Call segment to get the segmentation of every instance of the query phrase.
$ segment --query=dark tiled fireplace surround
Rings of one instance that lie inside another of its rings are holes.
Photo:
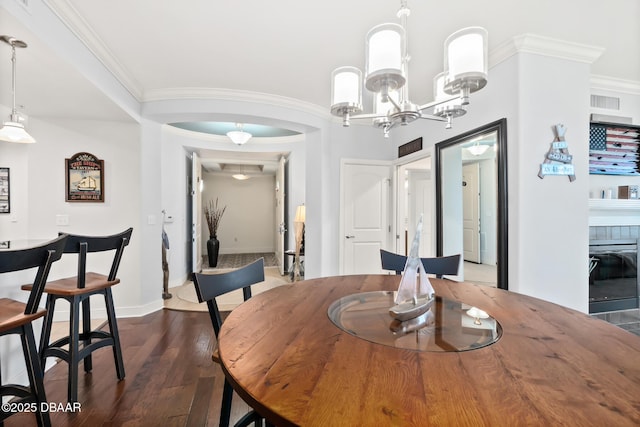
[[[627,297],[625,301],[618,302],[612,301],[607,302],[597,301],[593,302],[595,293],[590,290],[590,307],[589,311],[595,316],[609,322],[613,323],[640,336],[640,310],[638,307],[638,302],[637,285],[636,288],[635,299]],[[619,247],[620,243],[627,243],[632,246],[625,245],[629,250],[633,250],[633,244],[636,244],[640,238],[640,225],[631,225],[627,226],[590,226],[590,254],[612,246],[602,246],[612,244]],[[637,275],[637,264],[638,256],[636,252],[636,256],[627,253],[624,257],[627,267],[634,267]],[[590,282],[592,282],[599,272],[595,270],[590,275]],[[594,283],[590,283],[591,290]],[[637,245],[634,250],[637,252]],[[638,280],[636,276],[636,284]]]

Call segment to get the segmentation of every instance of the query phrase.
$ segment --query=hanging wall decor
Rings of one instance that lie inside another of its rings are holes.
[[[89,153],[85,152],[74,154],[71,158],[65,159],[65,179],[66,185],[65,198],[67,202],[104,202],[104,161]]]
[[[10,213],[10,189],[9,168],[4,168],[0,168],[0,213]]]
[[[548,175],[563,175],[568,176],[570,181],[572,182],[576,179],[575,174],[574,166],[572,163],[573,156],[568,151],[568,145],[564,137],[566,130],[563,124],[559,124],[552,127],[555,135],[553,142],[551,142],[549,150],[546,155],[544,161],[540,166],[540,170],[538,175],[541,179]]]

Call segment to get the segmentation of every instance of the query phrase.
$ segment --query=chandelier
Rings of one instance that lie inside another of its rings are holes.
[[[25,42],[10,36],[4,35],[0,36],[0,40],[10,45],[12,50],[11,63],[12,61],[12,109],[9,122],[5,122],[1,128],[0,126],[0,141],[20,143],[36,143],[35,139],[30,135],[26,131],[23,124],[23,118],[18,114],[16,106],[16,48],[25,48],[28,46]]]
[[[371,29],[366,38],[365,78],[364,87],[374,94],[373,113],[363,114],[362,97],[362,72],[356,67],[348,66],[336,68],[332,74],[331,113],[343,119],[343,126],[348,127],[351,119],[372,119],[373,126],[383,129],[384,137],[388,138],[390,130],[398,125],[406,125],[418,119],[426,119],[446,122],[446,129],[451,128],[451,119],[466,114],[466,107],[469,103],[470,94],[483,88],[487,82],[487,31],[480,27],[470,27],[457,31],[446,39],[444,45],[444,71],[434,77],[434,101],[423,105],[416,105],[409,100],[408,64],[410,59],[407,49],[407,19],[410,13],[406,0],[401,0],[401,6],[397,14],[401,24],[389,23],[381,24]]]

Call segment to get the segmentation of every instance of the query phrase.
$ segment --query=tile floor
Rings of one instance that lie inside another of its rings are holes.
[[[591,314],[593,316],[611,323],[639,336],[640,336],[640,309],[632,309],[630,310],[625,310],[610,312]]]

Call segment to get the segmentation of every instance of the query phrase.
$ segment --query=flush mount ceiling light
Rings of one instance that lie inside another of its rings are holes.
[[[467,147],[467,149],[471,154],[475,156],[479,156],[483,154],[488,150],[489,146],[487,145],[480,145],[477,141],[474,145]]]
[[[239,180],[246,180],[250,178],[250,176],[245,173],[245,169],[243,165],[240,165],[240,169],[238,173],[234,173],[232,176],[234,179]]]
[[[0,130],[0,141],[19,143],[34,143],[36,142],[34,138],[26,132],[22,123],[23,119],[18,113],[16,107],[16,98],[15,94],[16,80],[16,48],[26,48],[28,44],[11,36],[1,35],[0,40],[10,45],[12,49],[12,55],[11,59],[12,65],[12,94],[13,98],[12,111],[10,117],[10,121],[4,123]]]
[[[236,123],[237,130],[233,131],[227,132],[227,136],[237,145],[242,145],[246,143],[252,136],[250,133],[243,131],[243,125],[240,123]]]
[[[407,48],[407,17],[411,14],[406,0],[401,0],[401,6],[397,14],[401,21],[400,25],[392,23],[381,24],[370,30],[366,38],[366,61],[364,88],[374,93],[373,113],[363,115],[362,98],[362,74],[359,68],[349,66],[337,68],[332,72],[331,114],[343,118],[343,126],[348,127],[351,119],[373,119],[373,125],[383,130],[384,136],[388,137],[390,130],[399,124],[406,125],[420,118],[447,122],[445,127],[450,128],[452,118],[463,115],[471,93],[483,88],[487,82],[487,31],[480,27],[469,27],[456,32],[447,38],[445,42],[444,72],[434,78],[434,101],[423,105],[416,105],[409,100],[408,87],[408,65],[410,58]]]

